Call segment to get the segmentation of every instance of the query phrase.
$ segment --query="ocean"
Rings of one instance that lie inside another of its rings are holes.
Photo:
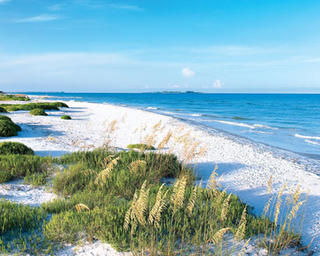
[[[37,92],[33,93],[27,92],[28,95],[46,95],[51,97],[55,100],[70,100],[97,103],[105,103],[133,107],[178,118],[188,122],[205,127],[230,134],[274,147],[297,153],[311,159],[315,159],[320,160],[320,94],[217,94],[195,93],[43,93]]]

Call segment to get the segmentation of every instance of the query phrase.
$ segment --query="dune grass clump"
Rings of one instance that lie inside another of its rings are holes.
[[[21,127],[15,124],[10,118],[6,116],[0,115],[0,137],[8,137],[15,136],[17,135],[20,130],[21,132]]]
[[[31,115],[38,116],[47,116],[48,114],[41,108],[35,108],[37,109],[33,109],[29,112]]]
[[[4,142],[0,143],[0,155],[18,154],[25,155],[34,155],[34,151],[32,149],[21,143],[15,142]]]
[[[16,95],[0,93],[0,101],[30,101],[30,98],[28,96],[20,94],[16,94]]]
[[[34,228],[41,224],[41,223],[45,218],[46,214],[41,208],[37,208],[28,206],[25,206],[21,204],[14,203],[4,200],[0,200],[0,236],[8,232],[15,230],[22,231]]]
[[[155,147],[151,146],[153,145],[141,144],[129,144],[127,147],[127,148],[132,149],[138,149],[143,151],[146,150],[155,150]]]
[[[14,179],[20,178],[37,173],[46,173],[52,171],[52,159],[48,157],[44,157],[28,155],[0,155],[0,184]]]
[[[6,109],[2,107],[0,107],[0,113],[7,113]]]
[[[130,251],[136,254],[157,255],[226,255],[241,251],[243,247],[230,248],[225,239],[227,235],[238,241],[249,241],[249,237],[262,235],[262,244],[273,255],[293,244],[298,245],[301,238],[293,232],[293,220],[298,209],[296,205],[300,206],[298,192],[290,199],[293,203],[288,210],[288,220],[284,226],[277,221],[273,222],[266,216],[258,217],[253,214],[253,209],[242,202],[236,196],[220,190],[213,171],[206,188],[194,185],[195,177],[190,169],[177,160],[174,155],[131,151],[127,152],[112,152],[105,148],[86,152],[75,152],[56,159],[17,155],[0,156],[0,170],[11,170],[6,174],[16,173],[15,177],[23,177],[31,183],[42,184],[47,180],[46,171],[52,164],[64,165],[65,169],[57,173],[53,179],[53,190],[61,197],[41,205],[40,210],[51,216],[50,220],[42,223],[39,239],[46,242],[46,247],[62,246],[66,243],[75,243],[82,239],[90,241],[97,239],[109,243],[119,251]],[[274,212],[280,216],[279,209],[279,203],[274,201]],[[169,178],[174,178],[174,185],[163,184]],[[31,171],[22,173],[17,172],[26,169]],[[28,161],[29,165],[24,166]]]
[[[63,115],[62,117],[61,115],[61,119],[66,120],[71,120],[72,119],[71,116],[67,115]]]
[[[14,111],[25,110],[29,111],[38,108],[40,108],[44,110],[58,110],[63,107],[68,108],[68,105],[62,102],[42,102],[44,103],[39,102],[41,103],[36,103],[18,104],[0,104],[0,107],[4,108],[7,111]]]

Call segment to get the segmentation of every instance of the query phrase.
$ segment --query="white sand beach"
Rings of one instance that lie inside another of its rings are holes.
[[[267,183],[272,175],[273,193],[276,194],[285,183],[290,188],[300,184],[302,191],[309,197],[304,210],[304,222],[302,234],[303,243],[307,245],[314,238],[310,248],[320,255],[320,177],[307,171],[304,165],[293,159],[287,159],[278,154],[270,147],[242,141],[237,141],[221,133],[211,133],[200,128],[170,117],[136,109],[111,105],[68,101],[69,109],[64,108],[60,111],[47,111],[48,116],[32,116],[26,111],[19,111],[6,114],[16,123],[21,126],[22,130],[18,136],[10,138],[1,138],[0,141],[14,141],[21,142],[33,149],[37,155],[46,156],[44,155],[58,156],[68,152],[83,150],[99,147],[105,144],[119,148],[126,148],[128,144],[143,142],[148,139],[153,140],[156,147],[171,130],[173,135],[172,139],[164,150],[175,153],[181,159],[195,166],[195,172],[205,185],[214,167],[218,165],[219,178],[222,188],[239,196],[241,200],[254,207],[256,213],[260,215],[270,196],[267,191]],[[185,151],[185,143],[196,146],[197,156],[190,162]],[[60,120],[62,113],[70,115],[72,120]],[[75,253],[75,249],[68,249],[69,251],[62,255],[72,255],[71,251]],[[0,195],[4,194],[3,187],[9,185],[0,185]],[[109,250],[101,248],[99,243],[97,247],[100,251]],[[187,137],[192,138],[188,142],[182,140]],[[23,200],[12,200],[27,203],[29,201]],[[11,195],[5,198],[11,199],[15,196]],[[157,134],[150,138],[149,134]],[[42,198],[36,204],[43,202]],[[96,252],[90,255],[100,255]],[[82,251],[82,255],[89,255]],[[110,255],[117,255],[110,251]],[[50,200],[50,196],[45,197]]]

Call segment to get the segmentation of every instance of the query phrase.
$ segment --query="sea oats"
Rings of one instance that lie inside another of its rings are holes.
[[[170,130],[159,144],[158,147],[159,150],[164,148],[165,146],[166,145],[167,145],[170,140],[172,136],[172,132]]]
[[[222,241],[223,237],[227,231],[228,232],[231,229],[229,228],[223,228],[219,230],[218,230],[211,239],[211,242],[215,245],[219,244]]]
[[[216,165],[209,178],[208,185],[207,183],[207,188],[211,190],[216,190],[218,185],[217,184],[216,178],[217,174],[216,170],[218,169],[218,165]]]
[[[80,203],[76,205],[75,206],[75,207],[78,212],[86,210],[86,211],[90,211],[89,207],[84,204]]]
[[[176,182],[173,187],[173,192],[171,196],[171,202],[173,203],[174,207],[174,212],[175,212],[183,206],[184,200],[185,191],[187,183],[187,176],[185,175],[180,178]]]
[[[283,193],[286,188],[286,185],[283,185],[280,190],[277,197],[277,202],[275,208],[274,216],[274,220],[275,224],[277,224],[280,212],[280,208],[282,203],[282,197]]]
[[[130,172],[135,173],[141,172],[139,173],[141,173],[145,171],[146,169],[146,163],[147,165],[146,161],[142,160],[137,160],[135,161],[131,163],[130,162],[129,168]]]
[[[224,200],[221,212],[221,220],[222,222],[226,220],[228,214],[229,208],[229,204],[231,196],[231,194],[229,194],[229,196]]]
[[[193,209],[194,208],[198,193],[198,187],[196,186],[194,186],[194,188],[192,192],[187,206],[187,210],[190,216],[192,215]]]

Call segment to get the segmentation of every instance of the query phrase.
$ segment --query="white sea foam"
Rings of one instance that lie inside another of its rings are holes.
[[[156,110],[160,108],[154,107],[147,107],[148,110]]]
[[[266,125],[258,124],[254,124],[254,127],[261,128],[270,129],[274,130],[278,130],[278,128],[272,127]]]
[[[320,145],[320,143],[318,142],[307,139],[305,139],[305,143],[306,142],[310,144],[316,145]]]
[[[297,134],[293,135],[298,138],[307,139],[316,140],[320,140],[320,137],[316,136],[309,136]]]
[[[191,114],[191,116],[195,117],[199,117],[203,115],[196,113],[195,114]]]
[[[226,121],[220,120],[215,120],[213,121],[218,122],[224,124],[236,126],[242,127],[246,127],[251,129],[255,129],[255,126],[243,123],[237,122]]]

